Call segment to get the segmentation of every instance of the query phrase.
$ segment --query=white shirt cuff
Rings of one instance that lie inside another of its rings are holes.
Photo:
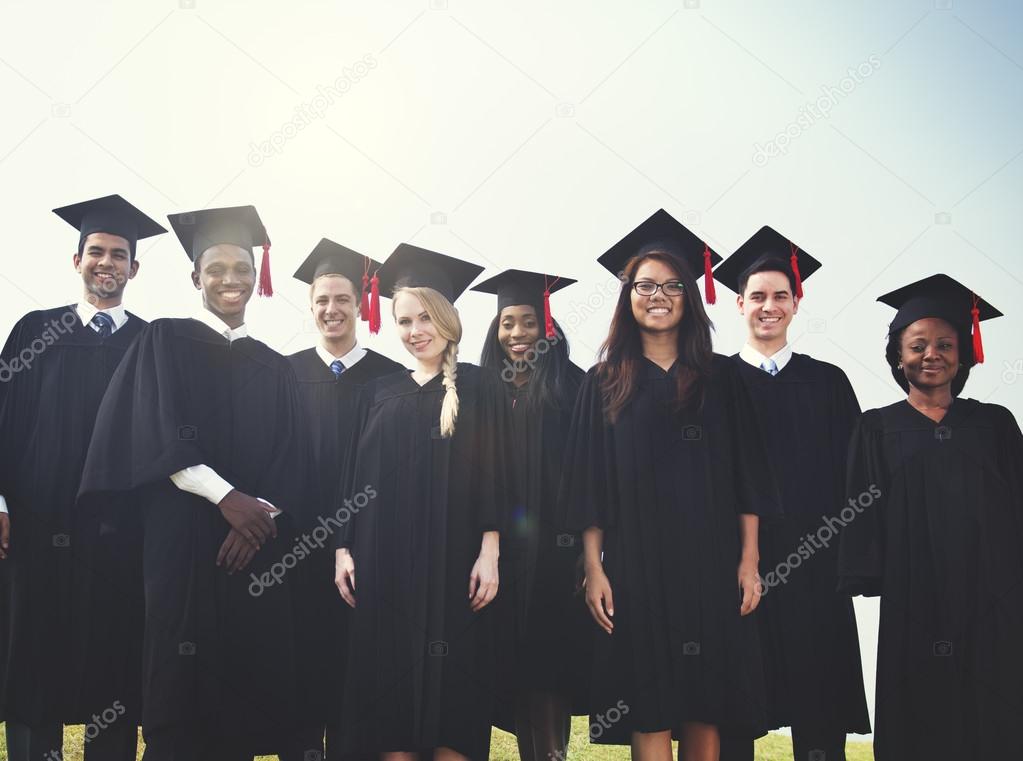
[[[201,464],[183,469],[171,475],[170,478],[176,487],[184,491],[195,494],[206,499],[216,506],[235,488],[208,466]],[[268,513],[274,518],[282,512],[265,499],[256,498],[269,507]]]
[[[0,494],[0,513],[9,513],[5,498]]]

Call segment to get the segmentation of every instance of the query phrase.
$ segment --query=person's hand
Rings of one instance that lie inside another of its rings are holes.
[[[218,505],[222,515],[235,530],[257,551],[269,538],[278,536],[276,526],[269,513],[271,508],[266,504],[235,489],[227,494]]]
[[[10,518],[8,513],[4,512],[0,514],[0,560],[6,559],[10,541]]]
[[[469,581],[469,598],[472,612],[478,612],[488,605],[497,595],[499,584],[498,557],[494,554],[487,552],[481,552],[473,566]]]
[[[232,528],[229,532],[218,553],[216,564],[220,566],[226,566],[229,575],[245,568],[253,558],[258,548],[254,547],[238,530]]]
[[[349,549],[341,548],[335,551],[335,584],[346,603],[352,608],[356,608],[355,587],[355,568],[354,559]]]
[[[613,633],[613,621],[614,609],[612,589],[609,581],[602,567],[598,566],[588,566],[583,584],[586,597],[586,602],[594,619],[599,626],[609,634]]]
[[[739,587],[742,593],[742,601],[740,609],[741,616],[745,616],[753,612],[759,605],[763,591],[762,582],[759,575],[757,561],[744,560],[739,564],[737,573]]]

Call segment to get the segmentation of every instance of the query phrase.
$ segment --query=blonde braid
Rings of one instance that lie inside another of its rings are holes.
[[[456,384],[457,378],[457,367],[458,343],[450,340],[445,350],[442,369],[443,375],[442,383],[445,389],[445,393],[440,414],[440,425],[441,435],[446,438],[450,438],[454,434],[459,408],[459,398]]]

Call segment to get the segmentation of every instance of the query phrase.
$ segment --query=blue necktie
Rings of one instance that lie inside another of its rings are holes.
[[[346,368],[340,359],[335,359],[330,365],[330,369],[334,374],[337,379],[345,372]]]
[[[102,312],[97,312],[90,322],[95,327],[101,338],[108,338],[112,335],[114,322],[112,318],[107,314]]]
[[[767,358],[761,363],[760,367],[771,375],[774,376],[778,374],[779,370],[775,361],[771,358]]]

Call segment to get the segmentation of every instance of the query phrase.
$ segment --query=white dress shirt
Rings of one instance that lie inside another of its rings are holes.
[[[206,499],[216,506],[235,488],[206,464],[200,464],[182,469],[172,474],[169,478],[177,488],[197,495]],[[231,328],[209,310],[203,308],[192,315],[192,319],[199,321],[230,342],[248,336],[247,327],[243,324],[236,328]],[[273,508],[270,512],[272,517],[276,517],[281,511],[262,498],[256,498]]]
[[[779,373],[784,368],[791,359],[793,355],[793,351],[791,345],[786,343],[780,350],[770,357],[765,356],[748,344],[744,345],[739,353],[739,357],[746,362],[754,367],[761,368],[763,363],[768,359],[773,360]]]
[[[78,303],[73,307],[84,326],[89,326],[98,333],[99,328],[90,322],[100,310],[110,316],[113,321],[112,332],[116,332],[127,322],[129,318],[123,305],[119,305],[101,310],[97,309],[94,305],[87,301]],[[0,494],[0,513],[9,513],[8,507],[5,498]]]
[[[321,360],[329,367],[335,360],[340,359],[346,370],[351,368],[367,355],[367,350],[363,348],[356,342],[352,349],[342,357],[336,357],[318,343],[315,347],[316,351]]]

